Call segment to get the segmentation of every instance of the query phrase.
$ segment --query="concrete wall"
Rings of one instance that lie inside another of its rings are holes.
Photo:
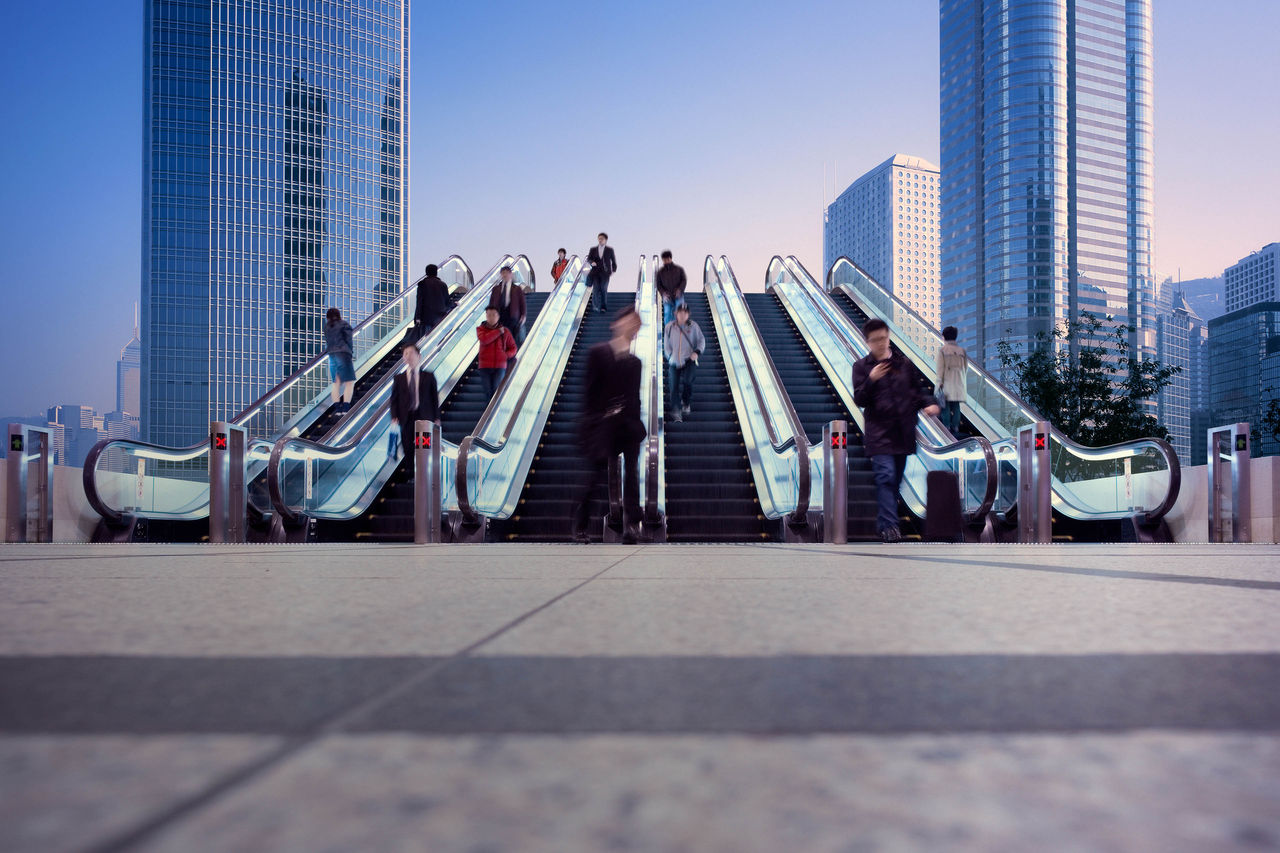
[[[85,496],[82,481],[82,468],[55,465],[53,479],[53,537],[55,542],[86,542],[90,540],[100,518],[90,506]],[[7,503],[7,489],[0,488],[0,531],[7,529],[9,510]],[[0,459],[0,478],[6,477],[9,458]],[[0,483],[8,481],[0,479]]]
[[[1250,460],[1252,517],[1251,522],[1252,541],[1256,543],[1280,543],[1280,457],[1270,456]],[[1206,465],[1182,468],[1182,482],[1178,500],[1167,518],[1176,542],[1208,542],[1208,477]]]

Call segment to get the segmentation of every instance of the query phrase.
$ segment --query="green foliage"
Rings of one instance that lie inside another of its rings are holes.
[[[998,343],[1001,366],[1011,376],[1021,397],[1070,438],[1083,445],[1099,447],[1140,438],[1169,438],[1168,430],[1145,411],[1144,403],[1170,384],[1181,368],[1164,366],[1157,361],[1135,359],[1131,353],[1128,338],[1130,327],[1083,313],[1079,319],[1054,329],[1052,334],[1039,334],[1029,353],[1017,352],[1007,340]],[[1078,344],[1073,355],[1070,342]]]
[[[1258,439],[1262,436],[1271,436],[1273,440],[1280,442],[1280,397],[1275,397],[1270,400],[1262,410],[1259,426],[1254,429],[1253,445],[1261,452],[1262,442]]]

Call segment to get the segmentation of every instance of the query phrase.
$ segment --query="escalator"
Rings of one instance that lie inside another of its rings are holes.
[[[773,538],[761,509],[720,346],[720,341],[705,293],[685,293],[691,319],[701,327],[707,345],[699,360],[694,382],[691,409],[682,422],[673,422],[668,388],[665,443],[667,528],[669,542],[758,542]]]
[[[412,458],[404,457],[365,515],[350,522],[322,521],[318,523],[318,538],[325,540],[352,538],[359,540],[413,542],[414,535]],[[476,359],[470,366],[446,399],[441,402],[441,427],[444,440],[456,445],[471,432],[490,402],[484,391]],[[527,328],[532,327],[548,297],[547,292],[530,292],[525,295]]]
[[[850,541],[878,539],[875,520],[878,509],[875,484],[870,459],[863,453],[861,432],[776,295],[771,293],[749,293],[744,296],[811,446],[821,448],[824,427],[833,419],[845,419],[849,425],[848,470],[848,537]],[[901,530],[909,537],[915,520],[901,507],[904,516]]]
[[[209,502],[208,437],[188,448],[171,448],[134,440],[113,439],[99,442],[86,459],[82,476],[86,499],[102,519],[94,535],[94,541],[192,541],[207,538]],[[247,435],[244,480],[247,486],[251,535],[261,535],[273,510],[264,477],[273,442],[285,435],[325,436],[338,427],[342,419],[331,401],[327,354],[322,351],[230,421]],[[358,324],[353,331],[356,378],[353,407],[384,379],[399,359],[399,344],[412,324],[417,292],[412,285]],[[440,264],[440,275],[449,285],[455,299],[474,285],[472,273],[460,257],[452,256]]]
[[[490,538],[496,541],[514,540],[533,541],[571,541],[571,506],[581,484],[588,471],[588,464],[579,450],[577,434],[585,396],[584,388],[587,354],[592,346],[610,339],[612,314],[588,311],[583,320],[569,357],[515,511],[510,519],[490,521]],[[593,539],[601,538],[598,519],[592,519],[588,529]]]
[[[1176,500],[1180,486],[1180,463],[1168,443],[1158,439],[1140,439],[1100,448],[1083,447],[1049,424],[1053,539],[1063,541],[1170,541],[1164,517]],[[992,535],[1004,539],[1015,538],[1018,485],[1016,440],[1019,431],[1040,420],[1040,416],[992,375],[970,360],[965,377],[966,400],[961,404],[962,430],[989,440],[998,458],[1000,489],[994,506]],[[896,344],[931,382],[935,377],[935,358],[942,344],[941,335],[930,324],[890,294],[847,258],[838,259],[827,276],[827,296],[859,330],[869,316],[886,321]]]

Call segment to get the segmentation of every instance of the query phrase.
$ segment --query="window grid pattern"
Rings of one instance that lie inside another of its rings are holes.
[[[1227,269],[1224,274],[1226,311],[1231,312],[1265,301],[1280,301],[1280,284],[1277,279],[1278,266],[1280,266],[1280,243],[1272,243]]]

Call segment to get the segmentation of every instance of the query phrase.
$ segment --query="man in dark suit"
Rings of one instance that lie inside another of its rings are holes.
[[[428,334],[453,307],[449,296],[448,287],[438,276],[438,267],[434,264],[428,264],[425,269],[425,276],[418,281],[416,291],[416,307],[414,325],[418,336]]]
[[[590,249],[587,256],[589,266],[588,283],[593,287],[592,302],[593,309],[603,313],[607,311],[607,290],[610,277],[617,269],[616,257],[613,248],[607,245],[608,235],[602,231],[598,236],[598,245]]]
[[[640,360],[629,351],[641,325],[640,318],[632,305],[621,310],[612,324],[613,339],[593,346],[589,351],[586,369],[584,409],[579,424],[580,447],[590,466],[574,506],[573,533],[576,542],[588,542],[587,526],[593,494],[601,483],[607,482],[609,460],[621,452],[623,458],[624,543],[636,543],[641,513],[639,498],[638,462],[641,442],[646,436],[646,429],[640,415],[640,386],[642,367]]]
[[[406,365],[406,370],[394,376],[390,407],[391,416],[399,426],[402,447],[406,456],[412,455],[415,420],[424,420],[439,423],[440,417],[437,383],[432,372],[419,370],[421,357],[415,343],[407,340],[402,346],[403,359]]]
[[[500,272],[500,281],[493,286],[488,307],[497,309],[500,323],[510,331],[513,339],[518,346],[524,342],[524,330],[526,319],[526,302],[523,288],[514,281],[511,266],[504,266]]]

